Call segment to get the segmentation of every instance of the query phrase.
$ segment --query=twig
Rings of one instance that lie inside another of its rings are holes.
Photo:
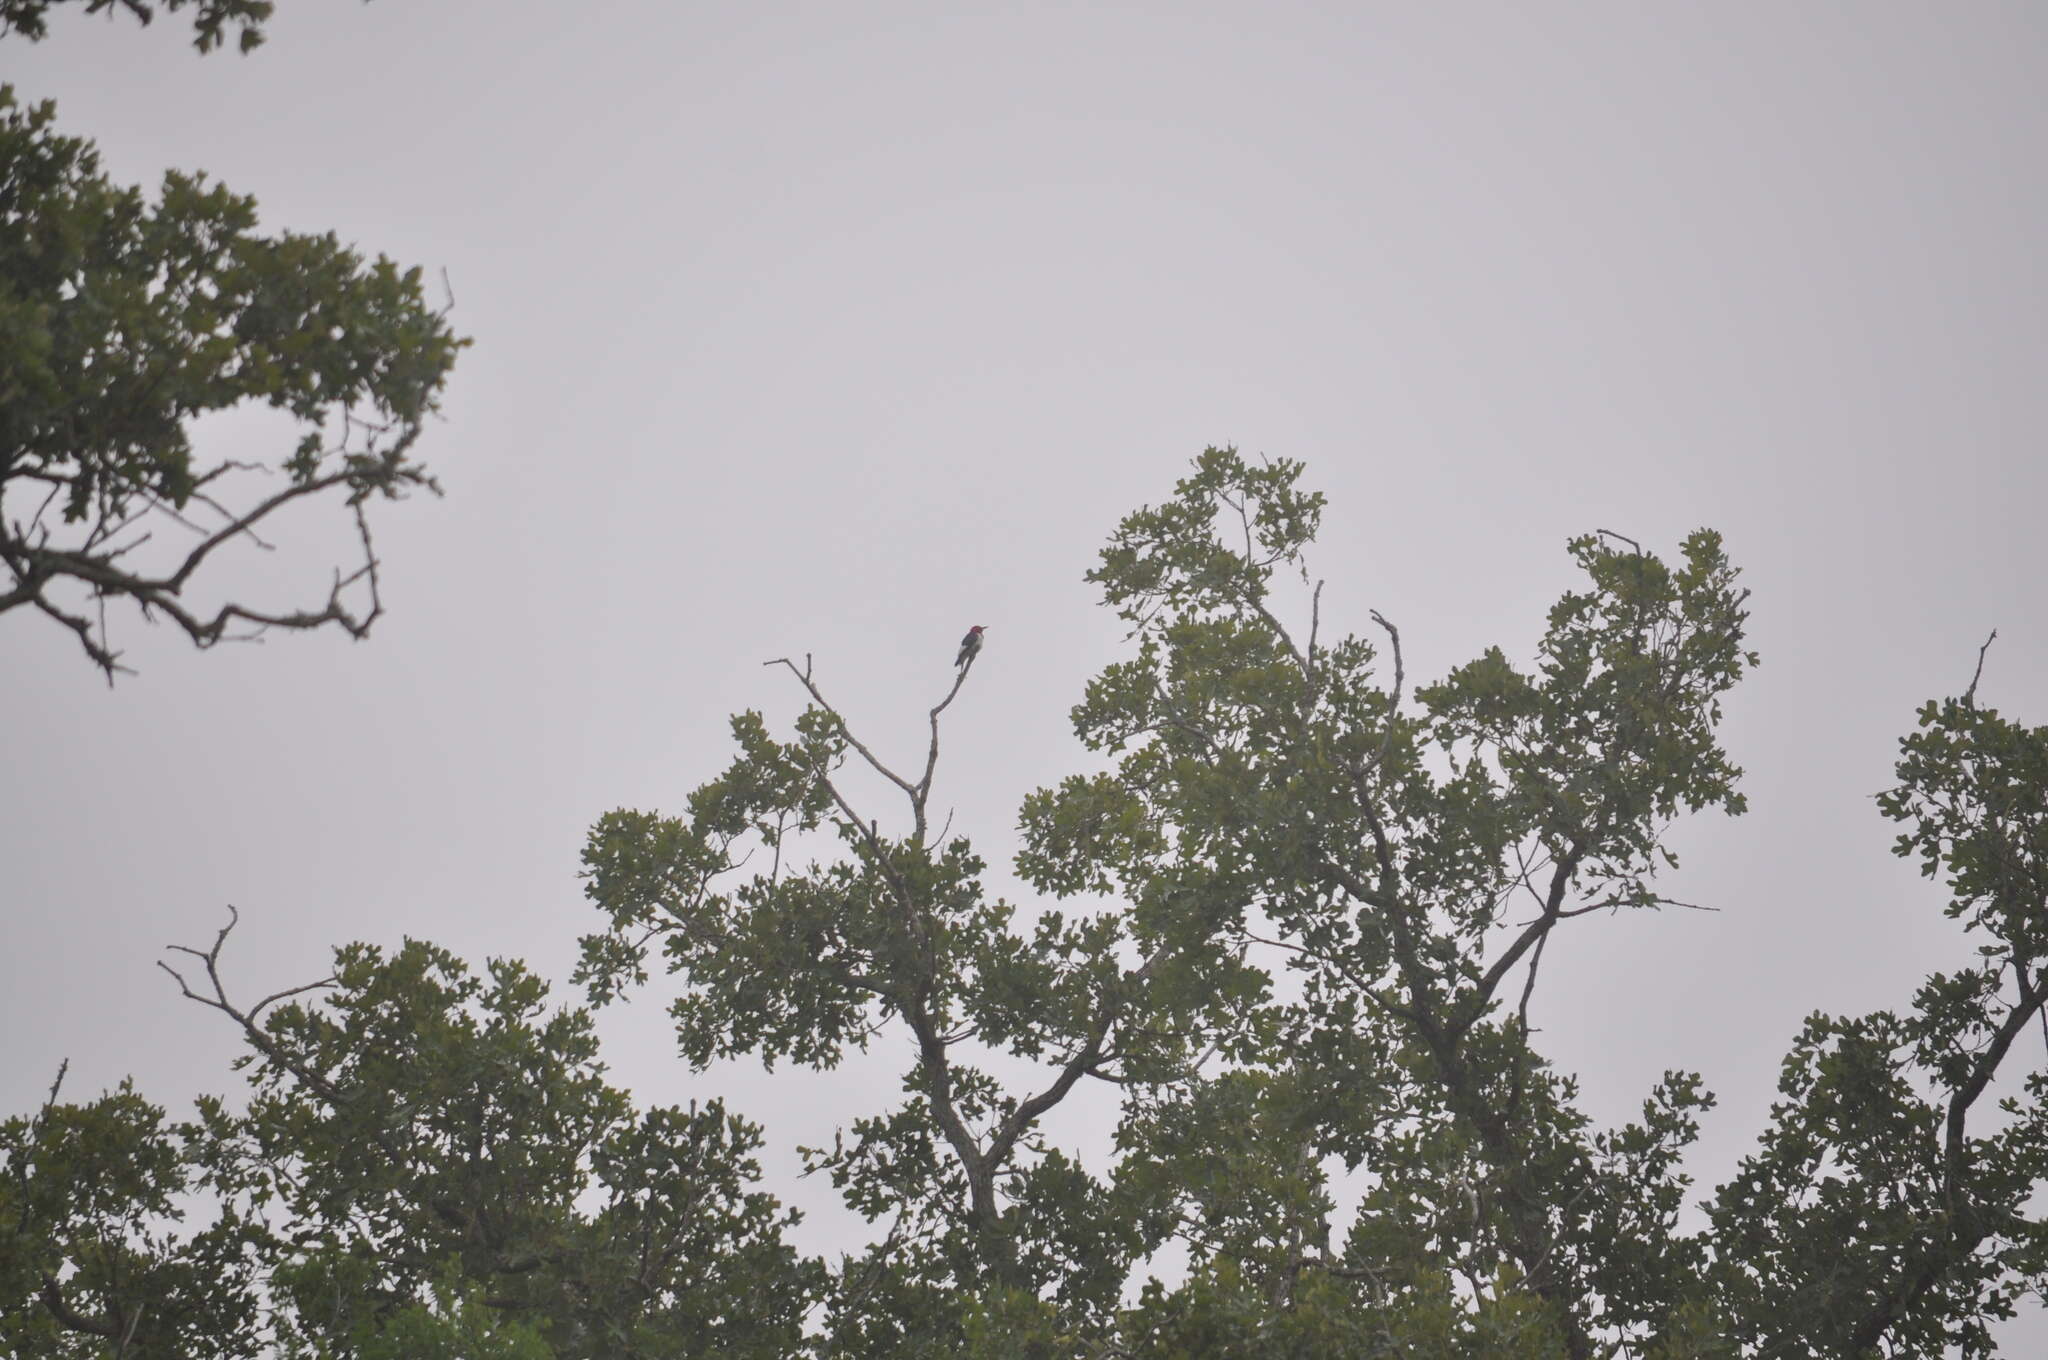
[[[1628,544],[1638,556],[1643,555],[1643,549],[1638,541],[1625,535],[1603,529],[1595,529],[1596,536],[1615,539]]]
[[[926,830],[925,805],[932,783],[939,753],[939,717],[957,697],[979,654],[971,654],[959,669],[952,687],[941,701],[929,711],[930,739],[924,773],[917,786],[914,798],[916,805],[916,837],[922,842]]]
[[[1974,709],[1974,696],[1980,680],[1986,654],[1990,645],[1998,637],[1995,627],[1980,648],[1974,673],[1971,681],[1962,698],[1963,706]]]
[[[1560,920],[1581,916],[1603,910],[1618,911],[1628,900],[1620,896],[1613,896],[1587,905],[1567,910],[1560,910],[1554,914]],[[1675,907],[1695,911],[1717,913],[1723,910],[1718,907],[1692,903],[1659,896],[1654,896],[1637,905],[1656,907]]]
[[[182,974],[160,959],[156,964],[177,981],[185,997],[227,1015],[237,1023],[253,1046],[337,1107],[343,1103],[343,1094],[333,1083],[290,1058],[257,1023],[262,1012],[271,1005],[297,995],[338,985],[336,976],[273,993],[245,1012],[228,1000],[219,972],[219,959],[226,940],[239,921],[238,909],[229,903],[230,921],[220,929],[211,948],[203,951],[188,946],[170,945],[166,949],[199,958],[204,966],[214,995],[209,997],[194,991]]]
[[[788,657],[773,659],[762,663],[764,667],[784,666],[797,678],[818,705],[837,722],[838,731],[875,771],[887,779],[915,801],[917,794],[916,787],[882,763],[872,751],[854,735],[844,717],[825,697],[812,678],[813,658],[811,653],[805,653],[805,667],[800,671]]]
[[[62,1059],[45,1101],[30,1122],[27,1141],[30,1148],[38,1148],[50,1112],[56,1105],[61,1087],[68,1072],[69,1059]],[[28,1170],[31,1158],[23,1157],[16,1160],[14,1168],[19,1191],[16,1197],[17,1207],[16,1234],[26,1233],[31,1197],[28,1192]]]
[[[1326,581],[1318,579],[1312,593],[1311,626],[1308,642],[1307,653],[1310,658],[1314,656],[1318,642],[1320,619],[1320,597]]]
[[[955,680],[943,699],[929,711],[930,738],[925,764],[920,778],[914,785],[885,764],[854,735],[847,720],[825,697],[812,677],[813,656],[806,652],[804,667],[800,671],[788,657],[763,661],[763,667],[783,666],[790,670],[820,707],[836,720],[839,732],[872,769],[900,789],[910,801],[913,818],[913,841],[924,843],[928,830],[927,804],[939,755],[939,719],[959,694],[976,658],[972,655],[957,671]]]
[[[114,1360],[120,1360],[127,1355],[137,1329],[146,1310],[147,1304],[138,1303],[117,1343]]]
[[[1376,609],[1369,612],[1371,619],[1389,635],[1394,657],[1395,681],[1389,704],[1381,750],[1375,766],[1384,776],[1384,768],[1391,754],[1396,731],[1398,710],[1401,703],[1405,678],[1404,661],[1400,636],[1397,628]]]
[[[395,499],[407,488],[423,487],[438,494],[439,486],[405,456],[420,432],[415,426],[397,432],[387,445],[350,453],[344,437],[339,468],[287,486],[238,515],[197,489],[230,469],[247,466],[230,460],[209,471],[195,484],[194,497],[226,522],[209,533],[145,484],[105,487],[95,506],[96,523],[71,550],[50,546],[50,529],[40,522],[49,500],[31,523],[0,534],[0,555],[15,577],[15,589],[0,593],[0,612],[30,604],[75,632],[88,656],[110,680],[126,669],[118,665],[102,619],[97,641],[87,620],[47,598],[46,590],[64,579],[87,586],[102,603],[108,595],[131,598],[148,619],[159,610],[176,622],[198,648],[247,639],[272,628],[308,630],[336,623],[353,637],[363,638],[383,611],[377,559],[363,505],[373,492]],[[363,555],[359,566],[345,573],[337,568],[325,606],[288,611],[261,610],[230,602],[207,618],[184,602],[183,591],[216,550],[231,539],[246,538],[267,550],[273,546],[257,531],[260,522],[294,501],[345,488]],[[113,540],[147,513],[159,514],[204,536],[165,574],[149,575],[123,568],[118,561],[149,538],[116,545]],[[363,428],[376,441],[392,435],[392,427],[365,420],[342,408],[345,429]],[[359,610],[344,603],[344,593],[359,583],[368,583],[368,608]],[[250,625],[250,633],[229,632],[236,623]],[[52,480],[52,498],[63,484]],[[144,508],[126,514],[131,502]]]
[[[1507,1112],[1511,1119],[1518,1110],[1525,1087],[1528,1061],[1531,1054],[1529,1039],[1531,1031],[1528,1020],[1528,1009],[1549,934],[1546,930],[1538,939],[1532,952],[1517,1010],[1518,1027],[1522,1048],[1516,1055]]]

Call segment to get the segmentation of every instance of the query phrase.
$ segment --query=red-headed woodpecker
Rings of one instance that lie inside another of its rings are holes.
[[[962,639],[955,663],[956,667],[965,666],[977,655],[982,645],[984,626],[975,624]]]

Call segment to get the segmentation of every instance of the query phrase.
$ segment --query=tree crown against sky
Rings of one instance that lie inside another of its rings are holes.
[[[385,1355],[402,1345],[504,1355],[652,1354],[716,1332],[736,1354],[807,1346],[824,1355],[1791,1355],[1991,1353],[1989,1326],[2044,1282],[2044,1230],[2027,1205],[2048,1170],[2039,1073],[2013,1082],[2014,1048],[2042,1013],[2048,964],[2048,730],[2019,726],[1965,694],[1923,708],[1880,805],[1977,946],[1967,967],[1934,975],[1900,1011],[1810,1020],[1784,1064],[1781,1100],[1753,1152],[1692,1222],[1683,1157],[1713,1099],[1693,1073],[1669,1072],[1628,1125],[1598,1129],[1534,1044],[1543,955],[1622,912],[1674,907],[1659,888],[1674,818],[1743,804],[1716,730],[1722,698],[1757,660],[1744,646],[1746,594],[1714,534],[1691,535],[1671,563],[1610,532],[1570,545],[1585,581],[1556,604],[1529,665],[1495,648],[1428,685],[1408,677],[1397,623],[1374,616],[1370,636],[1331,636],[1306,557],[1324,509],[1297,466],[1210,449],[1169,500],[1126,517],[1090,577],[1132,630],[1127,654],[1091,682],[1073,720],[1097,767],[1024,799],[1018,873],[1043,900],[1012,905],[987,889],[986,866],[931,802],[946,723],[964,721],[973,665],[939,696],[915,764],[893,763],[862,740],[810,660],[772,663],[809,701],[786,738],[752,712],[733,720],[738,755],[675,815],[620,811],[598,821],[586,852],[589,896],[604,915],[578,976],[594,1004],[626,1004],[666,973],[681,1056],[824,1068],[863,1048],[901,1054],[902,1092],[807,1156],[818,1177],[875,1226],[871,1247],[835,1262],[803,1262],[782,1240],[787,1218],[749,1181],[758,1132],[718,1111],[639,1111],[598,1077],[588,1012],[547,1008],[541,983],[510,962],[480,978],[432,946],[344,949],[324,986],[246,1005],[221,978],[221,944],[172,961],[186,992],[242,1028],[254,1086],[246,1112],[217,1101],[175,1129],[130,1090],[7,1124],[5,1326],[45,1354],[144,1353],[210,1335],[217,1354]],[[1055,1108],[1105,1100],[1118,1110],[1113,1154],[1078,1155],[1046,1132]],[[223,1206],[209,1228],[166,1233],[155,1215],[191,1188]],[[1143,1283],[1167,1245],[1188,1254],[1176,1283]]]
[[[35,42],[47,37],[49,10],[80,6],[86,15],[127,16],[146,26],[152,23],[159,8],[174,15],[189,10],[194,33],[194,46],[203,54],[223,45],[229,25],[234,24],[237,49],[246,53],[264,42],[263,24],[274,13],[274,0],[0,0],[0,38],[15,33]]]
[[[257,232],[255,202],[197,174],[167,173],[156,201],[107,180],[91,142],[58,132],[52,103],[23,106],[10,87],[0,86],[0,565],[0,614],[39,615],[67,629],[110,681],[121,668],[107,606],[171,620],[200,648],[274,629],[338,628],[362,638],[383,610],[370,515],[374,502],[437,486],[414,452],[464,341],[425,296],[421,271],[367,258],[332,235]],[[315,575],[317,593],[284,603],[201,598],[230,554],[314,537],[294,509],[333,503],[347,516],[345,564]],[[278,449],[267,457],[204,456],[195,447],[194,422],[222,412],[265,408],[284,416],[294,433],[262,432]],[[239,24],[242,51],[260,43],[266,0],[200,0],[193,8],[198,49],[217,47],[229,21]],[[45,0],[10,0],[0,7],[0,36],[45,34]],[[124,0],[119,9],[149,23],[152,6]],[[112,0],[90,0],[89,13],[112,9]]]

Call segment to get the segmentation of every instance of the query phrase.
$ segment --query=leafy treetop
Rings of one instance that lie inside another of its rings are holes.
[[[32,610],[63,624],[110,680],[120,667],[104,615],[109,601],[173,620],[198,647],[275,628],[338,627],[362,637],[383,608],[368,513],[373,503],[436,485],[412,453],[464,342],[424,299],[420,271],[362,257],[332,235],[258,234],[254,202],[196,175],[168,173],[157,202],[107,180],[91,143],[56,131],[51,103],[22,107],[10,87],[0,86],[0,462],[0,610]],[[213,559],[238,546],[271,547],[263,536],[290,506],[335,501],[349,518],[360,555],[350,569],[337,568],[319,598],[281,607],[194,599]],[[249,404],[281,411],[300,429],[295,444],[265,465],[197,455],[189,432],[196,417]]]

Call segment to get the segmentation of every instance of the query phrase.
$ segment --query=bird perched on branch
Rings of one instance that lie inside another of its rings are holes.
[[[956,667],[963,667],[979,654],[983,640],[984,625],[974,625],[962,639],[955,663]]]

